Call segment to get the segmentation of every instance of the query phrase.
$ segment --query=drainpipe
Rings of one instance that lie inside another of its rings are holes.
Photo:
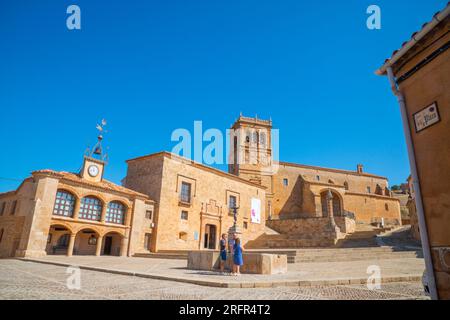
[[[392,91],[397,98],[400,108],[409,159],[411,174],[415,195],[416,207],[419,225],[426,270],[431,299],[436,300],[438,299],[437,291],[434,274],[428,235],[425,218],[421,192],[415,156],[413,146],[411,133],[409,127],[409,122],[407,114],[405,100],[403,95],[399,90],[391,66],[386,69]]]

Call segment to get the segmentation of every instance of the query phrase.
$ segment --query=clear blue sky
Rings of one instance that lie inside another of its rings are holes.
[[[182,127],[192,130],[194,120],[202,120],[204,128],[227,129],[241,111],[248,116],[272,117],[275,127],[280,129],[280,156],[283,161],[354,170],[357,163],[363,163],[366,171],[387,176],[392,184],[402,183],[410,173],[399,111],[385,78],[374,75],[374,71],[396,49],[446,4],[446,0],[317,1],[233,0],[226,1],[204,0],[95,1],[91,0],[53,1],[1,1],[0,8],[0,103],[1,113],[0,136],[0,192],[16,188],[20,182],[2,178],[23,179],[32,171],[46,168],[69,171],[78,171],[86,147],[94,144],[96,139],[95,125],[102,117],[107,119],[109,132],[105,140],[111,155],[105,178],[119,183],[126,173],[126,159],[163,150],[171,150],[175,144],[169,140],[173,130]],[[66,27],[66,8],[71,4],[79,4],[82,14],[82,31],[69,31]],[[382,30],[366,29],[366,8],[371,4],[380,5],[382,12]]]

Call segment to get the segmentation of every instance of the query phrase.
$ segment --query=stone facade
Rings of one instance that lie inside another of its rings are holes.
[[[128,170],[124,183],[126,187],[148,195],[158,203],[155,215],[156,231],[152,240],[152,251],[217,249],[219,240],[222,233],[227,233],[234,222],[233,213],[230,209],[230,197],[234,197],[238,210],[237,225],[242,232],[240,236],[243,244],[261,235],[264,231],[266,217],[264,205],[265,201],[265,188],[261,186],[227,173],[166,152],[162,152],[138,158],[128,160]],[[252,199],[261,202],[260,222],[253,222],[251,218]],[[182,192],[183,184],[189,185],[189,194],[184,200]]]
[[[378,223],[382,221],[386,224],[401,225],[401,220],[399,200],[393,197],[388,187],[388,182],[387,178],[363,172],[363,166],[359,164],[356,171],[332,169],[284,162],[272,158],[272,121],[240,116],[232,127],[230,142],[231,156],[228,158],[234,162],[229,166],[229,172],[265,187],[267,191],[266,200],[266,210],[270,219],[276,219],[280,217],[302,217],[306,218],[327,216],[325,201],[326,194],[331,191],[333,195],[334,216],[342,216],[349,215],[355,218],[358,223]]]
[[[84,169],[78,174],[48,170],[35,171],[30,178],[24,180],[17,190],[0,195],[0,257],[39,257],[48,254],[62,254],[123,255],[131,255],[137,252],[148,252],[144,240],[144,233],[152,233],[151,220],[145,221],[146,212],[154,210],[154,202],[144,195],[113,184],[103,179],[102,175],[104,162],[86,157]],[[99,169],[95,178],[87,174],[86,168],[95,164]]]
[[[448,49],[450,18],[450,3],[443,10],[435,14],[429,23],[425,24],[421,30],[414,33],[412,38],[403,44],[401,48],[395,51],[392,57],[386,60],[384,65],[376,72],[381,75],[386,75],[387,68],[391,68],[398,90],[397,94],[401,94],[405,102],[405,124],[411,136],[417,171],[421,192],[421,197],[426,225],[439,298],[444,299],[450,299],[450,187],[450,67],[450,53]],[[424,112],[429,112],[423,124],[428,122],[428,126],[420,127],[420,121],[416,117]]]

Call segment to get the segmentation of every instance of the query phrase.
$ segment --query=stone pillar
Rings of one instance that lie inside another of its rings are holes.
[[[327,212],[329,217],[332,218],[333,218],[333,195],[331,191],[329,190],[327,194]]]
[[[126,226],[130,226],[131,225],[131,221],[132,209],[130,208],[129,207],[126,211],[124,219],[124,223]],[[146,215],[146,212],[145,213]]]
[[[120,256],[124,257],[128,256],[127,250],[128,248],[128,244],[129,240],[128,237],[124,236],[123,236],[121,240]]]
[[[95,255],[97,256],[100,256],[101,254],[102,244],[103,240],[103,236],[98,236],[97,241],[96,247],[96,251]]]
[[[83,199],[79,198],[80,199],[76,198],[78,199],[76,200],[73,214],[73,218],[76,220],[80,219],[79,218],[79,213],[81,204],[81,200]]]
[[[102,209],[100,222],[103,223],[105,223],[106,215],[107,207],[107,203],[103,203]]]
[[[327,204],[327,210],[328,216],[330,220],[330,226],[333,233],[336,233],[336,236],[338,236],[340,232],[340,230],[338,226],[336,224],[334,219],[333,206],[333,195],[330,189],[327,194],[326,200]]]
[[[74,243],[75,243],[76,233],[72,233],[71,235],[70,233],[70,237],[67,251],[67,256],[70,257],[73,255]]]

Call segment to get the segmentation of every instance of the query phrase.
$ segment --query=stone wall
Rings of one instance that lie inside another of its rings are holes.
[[[334,217],[335,222],[340,229],[341,232],[343,233],[350,234],[355,232],[356,226],[356,222],[354,219],[346,217]]]
[[[272,189],[274,194],[272,202],[274,217],[287,217],[300,214],[305,217],[319,217],[323,216],[320,194],[329,190],[340,197],[342,211],[353,212],[358,222],[370,223],[379,218],[386,218],[394,224],[401,224],[401,213],[398,199],[392,197],[387,189],[388,183],[386,178],[364,173],[322,168],[291,164],[281,163],[278,171],[273,177]]]
[[[331,226],[331,222],[330,218],[315,217],[313,218],[307,218],[281,219],[271,220],[266,222],[267,226],[283,235],[287,235],[291,240],[300,239],[304,239],[313,240],[310,245],[319,246],[332,245],[339,239],[344,237],[343,231],[337,232]],[[342,217],[335,223],[339,228],[339,224],[349,232],[354,231],[354,222],[349,221],[352,219]]]
[[[243,265],[240,269],[241,273],[258,274],[266,274],[266,275],[287,273],[287,255],[268,254],[260,253],[249,253],[243,252]],[[220,266],[220,255],[219,251],[190,251],[188,257],[187,268],[195,270],[217,270]],[[226,263],[227,269],[231,270],[232,264],[232,259],[230,256]]]
[[[237,199],[238,213],[238,225],[242,232],[242,245],[264,233],[266,215],[265,210],[265,188],[254,184],[235,176],[191,161],[168,153],[160,153],[128,161],[128,169],[125,186],[146,194],[155,199],[158,204],[155,222],[156,226],[153,251],[168,250],[198,250],[203,248],[207,225],[214,226],[216,235],[215,248],[217,248],[221,233],[227,233],[229,228],[233,225],[233,216],[228,207],[228,200],[230,195],[234,195]],[[251,221],[251,203],[252,199],[258,199],[261,203],[261,220],[259,224]],[[191,203],[180,203],[180,191],[182,182],[191,184]],[[181,219],[181,211],[187,212],[187,219]]]

